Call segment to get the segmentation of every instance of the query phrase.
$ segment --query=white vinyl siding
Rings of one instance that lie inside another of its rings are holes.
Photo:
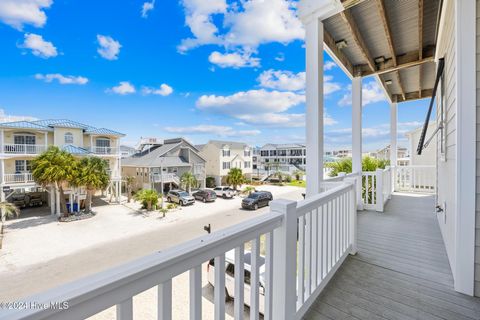
[[[456,78],[455,25],[454,21],[455,13],[455,8],[453,1],[449,1],[449,8],[447,8],[443,36],[446,40],[438,50],[445,59],[444,80],[444,92],[440,92],[444,97],[444,116],[445,126],[444,130],[445,136],[445,161],[441,160],[441,141],[437,141],[437,173],[438,191],[437,204],[444,208],[445,211],[437,214],[439,225],[441,230],[451,267],[455,275],[455,260],[455,218],[456,202],[454,188],[456,184],[456,114],[457,110],[456,97]],[[441,120],[437,109],[437,123]],[[437,140],[441,136],[437,135]]]
[[[475,246],[475,295],[480,297],[480,0],[476,0],[476,5],[476,121],[477,125],[476,140],[477,149],[476,160],[476,213]]]

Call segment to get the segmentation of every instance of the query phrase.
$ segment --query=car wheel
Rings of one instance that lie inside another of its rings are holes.
[[[258,204],[255,204],[254,206],[254,210],[257,210],[258,208]]]
[[[186,205],[184,201],[180,201],[179,203],[181,206],[185,206]]]
[[[172,202],[170,197],[167,197],[167,202]]]
[[[223,194],[222,197],[224,199],[228,198],[227,197],[226,194]]]

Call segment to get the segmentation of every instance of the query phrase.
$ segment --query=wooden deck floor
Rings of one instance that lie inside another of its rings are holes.
[[[450,319],[454,320],[469,319],[480,319],[480,298],[473,298],[453,291],[453,280],[439,227],[434,212],[434,200],[432,196],[425,196],[401,194],[395,194],[388,204],[384,213],[366,211],[359,213],[358,226],[358,254],[347,259],[308,313],[305,319],[433,319]]]

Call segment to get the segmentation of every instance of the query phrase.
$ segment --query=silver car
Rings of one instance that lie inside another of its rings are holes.
[[[228,198],[233,198],[235,195],[235,190],[227,186],[218,186],[213,189],[213,191],[216,193],[217,197],[221,197],[225,199]]]
[[[167,201],[170,202],[176,203],[182,206],[184,206],[192,204],[195,202],[195,198],[187,193],[186,191],[178,190],[172,190],[168,192],[167,197]]]
[[[234,249],[225,254],[225,289],[226,299],[235,299],[234,293],[235,281],[234,276],[235,266]],[[251,252],[245,252],[244,259],[244,304],[250,307],[251,293],[250,283],[251,273]],[[259,263],[260,264],[259,271],[259,311],[263,316],[265,305],[265,261],[264,257],[260,256]],[[214,287],[215,269],[215,262],[212,258],[207,265],[208,281]]]

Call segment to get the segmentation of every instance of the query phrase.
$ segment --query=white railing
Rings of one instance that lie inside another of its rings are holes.
[[[393,184],[392,183],[392,176],[394,170],[388,166],[384,169],[377,169],[376,171],[366,172],[362,172],[362,193],[363,205],[365,209],[370,210],[375,210],[380,212],[384,212],[384,207],[386,203],[391,197]]]
[[[21,173],[19,174],[4,174],[4,183],[9,184],[25,183],[29,183],[34,182],[33,175],[30,173]]]
[[[3,152],[6,154],[40,154],[47,150],[45,145],[22,144],[4,144],[3,147]]]
[[[190,300],[189,306],[190,319],[202,319],[202,264],[214,257],[214,319],[225,320],[225,269],[217,266],[225,266],[225,254],[234,249],[235,268],[234,319],[243,319],[244,309],[244,250],[246,242],[251,242],[250,319],[259,319],[260,306],[264,306],[264,320],[286,320],[301,319],[305,314],[349,253],[356,253],[356,224],[355,189],[353,182],[349,181],[300,202],[277,200],[272,202],[270,213],[196,239],[123,265],[25,299],[25,301],[35,301],[35,305],[62,306],[62,302],[68,302],[68,309],[48,307],[43,309],[27,308],[23,310],[7,310],[0,314],[0,319],[83,319],[100,312],[112,306],[116,306],[117,314],[116,318],[122,320],[133,318],[133,297],[152,287],[158,287],[158,319],[172,320],[172,279],[188,270],[190,276],[187,290]],[[265,251],[264,286],[260,287],[260,247]]]
[[[178,184],[179,178],[175,173],[164,173],[162,174],[153,174],[152,177],[152,182],[156,183],[160,183],[162,182],[166,183],[173,182],[177,184]]]
[[[90,152],[100,155],[118,155],[119,153],[119,148],[113,147],[103,147],[95,146],[89,148]]]
[[[395,168],[395,191],[406,192],[412,192],[435,193],[436,175],[435,166],[399,166]]]

